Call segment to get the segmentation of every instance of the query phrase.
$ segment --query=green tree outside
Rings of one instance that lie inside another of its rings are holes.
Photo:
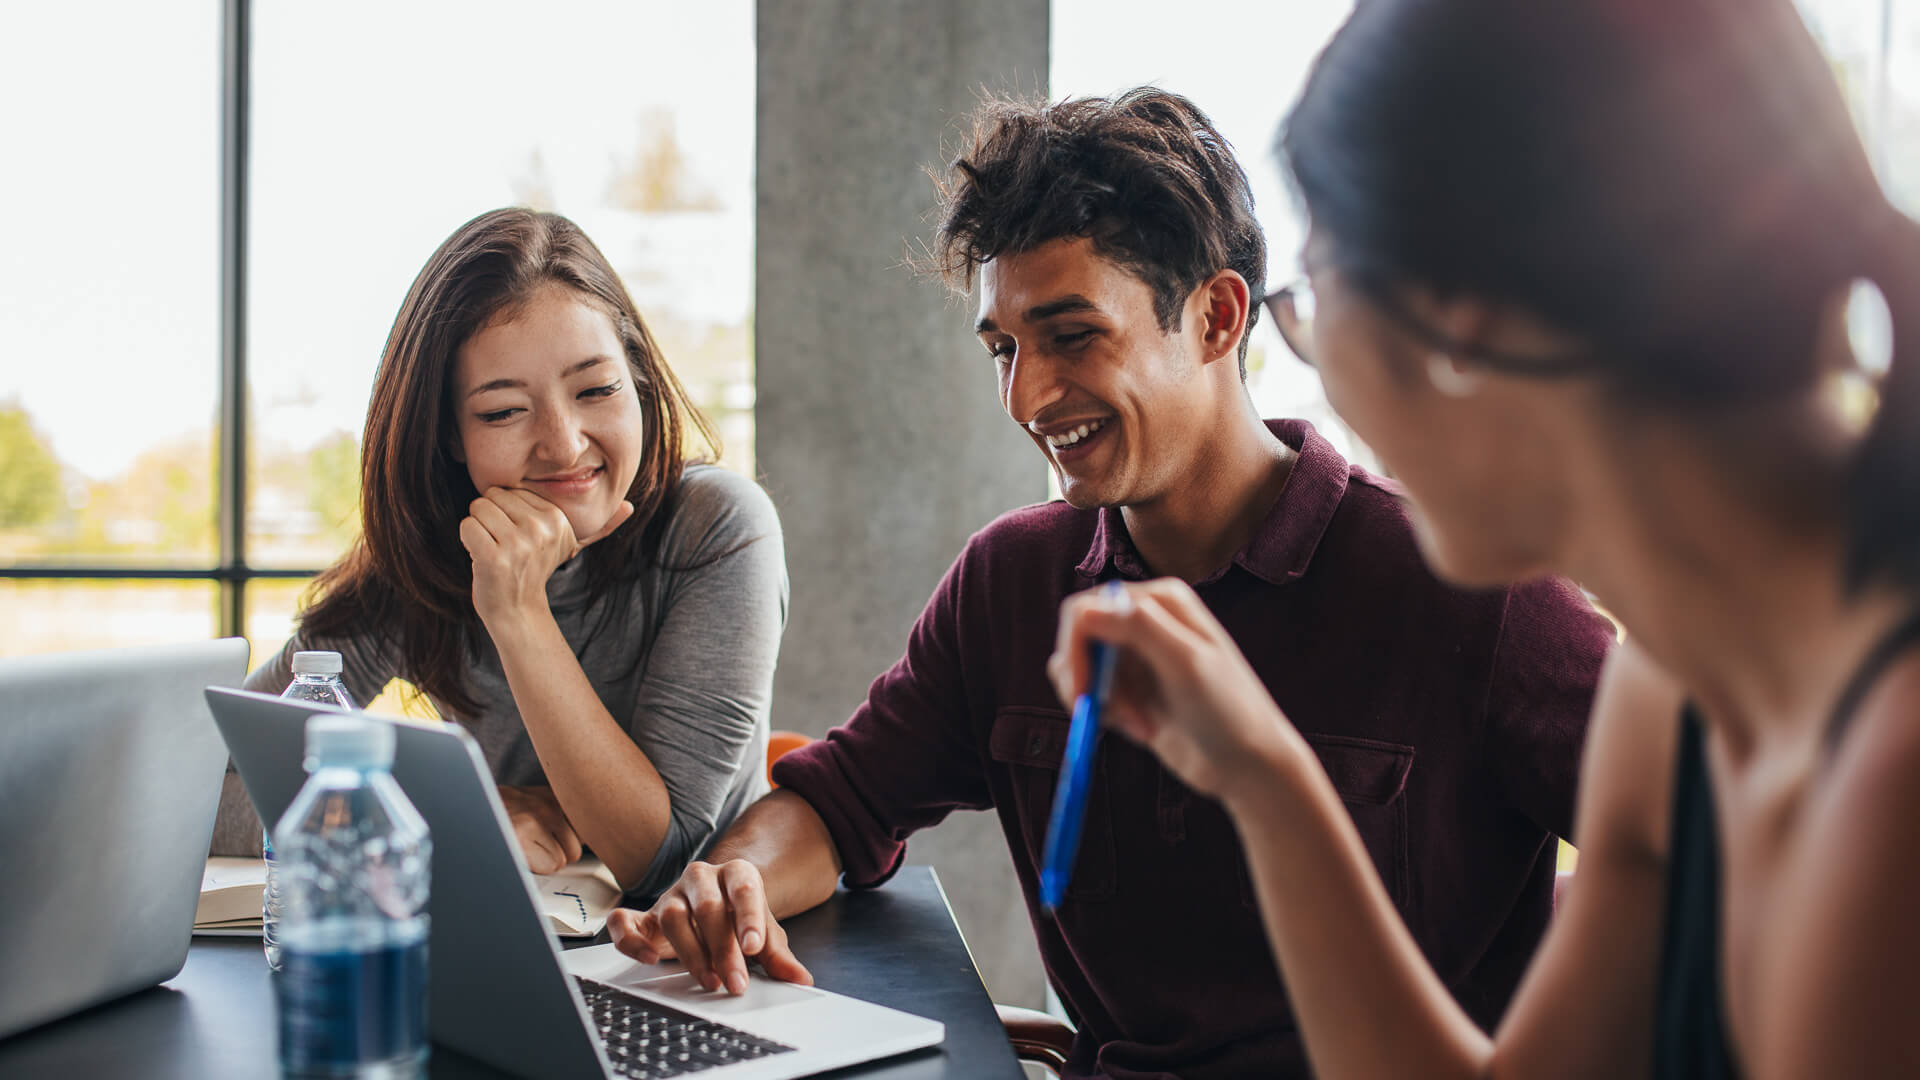
[[[51,519],[59,507],[61,466],[52,451],[34,428],[27,412],[15,403],[0,408],[0,528],[19,528],[40,525]]]
[[[333,434],[306,453],[308,503],[310,507],[319,517],[323,528],[343,549],[357,532],[359,523],[360,455],[358,438],[343,431]]]

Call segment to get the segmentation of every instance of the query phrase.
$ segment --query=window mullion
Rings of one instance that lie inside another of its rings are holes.
[[[224,0],[221,148],[220,332],[221,348],[219,416],[218,557],[223,572],[218,627],[221,636],[239,636],[244,628],[244,593],[248,575],[246,555],[246,290],[250,16],[251,0]]]

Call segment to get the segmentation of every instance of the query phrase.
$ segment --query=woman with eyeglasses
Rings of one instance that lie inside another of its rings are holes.
[[[1228,808],[1241,832],[1274,950],[1318,1077],[1920,1077],[1920,625],[1920,229],[1881,192],[1828,67],[1789,0],[1373,0],[1360,5],[1317,62],[1278,146],[1312,223],[1303,258],[1315,304],[1296,289],[1270,298],[1276,320],[1322,375],[1332,404],[1408,488],[1427,560],[1453,582],[1492,585],[1553,573],[1581,582],[1627,627],[1595,701],[1577,817],[1578,873],[1501,1027],[1489,1036],[1470,1022],[1413,944],[1317,761],[1192,592],[1178,582],[1143,583],[1116,599],[1078,596],[1064,608],[1052,671],[1064,698],[1087,689],[1092,642],[1121,648],[1109,722]],[[1417,889],[1473,889],[1472,881],[1425,881]]]

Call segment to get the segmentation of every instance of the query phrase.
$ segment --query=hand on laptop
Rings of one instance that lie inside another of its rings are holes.
[[[582,857],[583,846],[560,807],[550,787],[500,785],[498,791],[529,868],[535,874],[554,874]]]
[[[786,932],[770,914],[759,868],[745,860],[733,860],[717,866],[699,861],[691,863],[678,881],[646,913],[616,908],[607,923],[617,949],[643,963],[656,963],[677,957],[683,961],[692,975],[708,990],[724,989],[737,996],[747,989],[747,959],[757,959],[769,977],[812,986],[812,975],[790,952]]]

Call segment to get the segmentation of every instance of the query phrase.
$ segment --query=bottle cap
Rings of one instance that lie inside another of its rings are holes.
[[[297,651],[292,658],[292,671],[293,675],[316,674],[340,674],[343,669],[341,654],[335,651]]]
[[[322,767],[367,768],[390,768],[395,753],[395,733],[390,722],[360,713],[347,714],[315,714],[308,719],[306,730],[306,770],[311,773]]]

